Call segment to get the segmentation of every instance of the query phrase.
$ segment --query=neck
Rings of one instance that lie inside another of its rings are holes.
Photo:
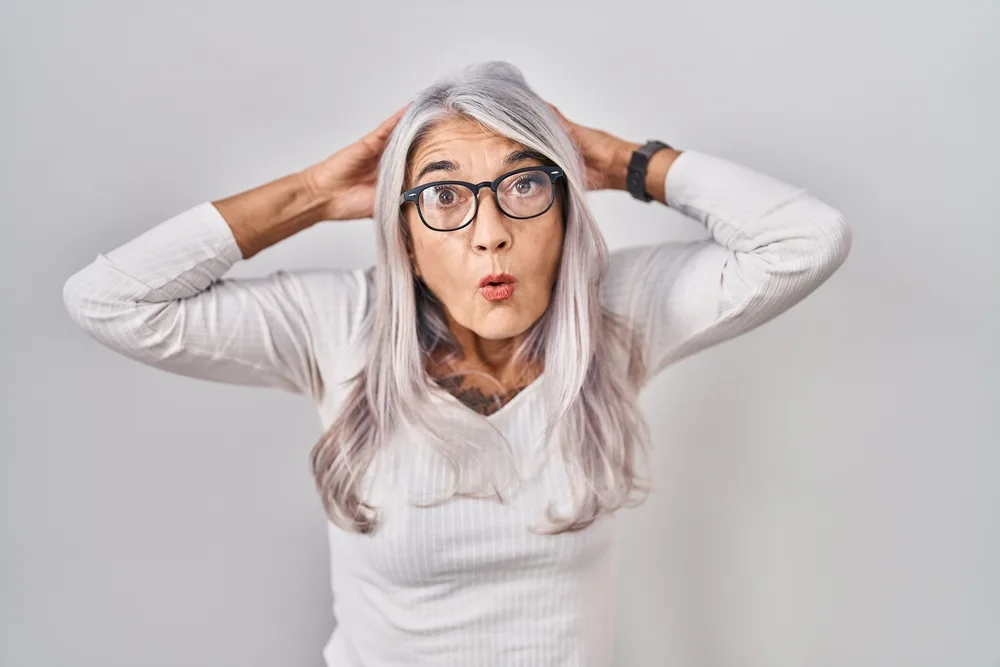
[[[503,339],[495,340],[487,339],[480,336],[473,331],[458,324],[449,318],[449,328],[455,337],[464,354],[464,364],[498,375],[510,369],[512,365],[514,355],[519,346],[524,339],[524,335]]]
[[[519,386],[531,380],[541,370],[525,368],[523,364],[515,363],[514,356],[519,347],[527,337],[527,333],[504,339],[486,339],[458,323],[446,314],[448,325],[463,353],[463,359],[452,364],[446,369],[440,369],[441,373],[458,371],[480,376],[487,375],[494,379],[487,383],[509,388]],[[471,381],[478,384],[473,377],[467,377],[467,381]]]

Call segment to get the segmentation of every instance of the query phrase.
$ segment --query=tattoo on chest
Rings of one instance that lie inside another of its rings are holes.
[[[462,387],[462,378],[458,377],[436,379],[437,384],[449,392],[465,405],[479,414],[487,416],[496,412],[523,390],[524,386],[518,387],[505,392],[497,393],[493,392],[485,393],[478,387]]]

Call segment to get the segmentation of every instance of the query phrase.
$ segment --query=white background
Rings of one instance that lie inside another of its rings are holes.
[[[0,664],[11,667],[222,666],[321,665],[320,650],[332,628],[324,520],[306,460],[320,426],[309,402],[284,392],[224,386],[172,376],[113,355],[73,326],[60,301],[63,280],[93,258],[186,207],[242,190],[305,166],[361,136],[433,79],[475,60],[506,59],[521,67],[533,86],[572,119],[638,142],[651,138],[731,159],[801,186],[843,211],[854,232],[854,251],[840,272],[801,305],[753,333],[669,368],[643,398],[655,435],[656,495],[626,516],[616,666],[748,667],[996,667],[1000,662],[1000,318],[998,120],[1000,116],[1000,5],[993,0],[951,2],[739,0],[622,1],[589,7],[544,1],[463,3],[179,0],[170,3],[7,1],[1,10],[3,104],[0,108],[4,415],[0,476]],[[234,276],[314,266],[356,267],[375,261],[369,221],[317,226],[234,268]],[[664,207],[635,202],[623,193],[596,193],[592,198],[611,247],[703,235],[701,226]]]

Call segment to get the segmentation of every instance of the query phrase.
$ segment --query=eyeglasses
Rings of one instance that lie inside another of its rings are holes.
[[[400,198],[400,207],[407,201],[416,204],[421,221],[429,228],[436,231],[456,231],[469,225],[477,215],[479,203],[479,191],[486,186],[493,191],[499,209],[507,216],[514,219],[528,219],[542,215],[550,209],[555,199],[555,182],[564,176],[560,168],[552,166],[532,166],[518,169],[501,175],[492,181],[476,183],[461,181],[437,181],[424,184],[403,192]]]

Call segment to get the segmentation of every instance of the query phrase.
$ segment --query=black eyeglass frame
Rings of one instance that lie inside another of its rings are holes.
[[[492,181],[486,181],[477,183],[455,180],[436,181],[422,184],[402,193],[399,202],[401,207],[407,201],[414,203],[417,208],[420,219],[425,226],[434,231],[446,232],[457,231],[466,227],[474,221],[478,213],[479,201],[479,192],[484,187],[489,187],[500,210],[505,215],[513,219],[523,220],[540,216],[550,210],[556,199],[556,182],[565,175],[561,168],[549,165],[539,165],[520,168],[501,175]],[[443,185],[462,185],[473,191],[474,207],[472,215],[468,221],[457,227],[445,229],[435,228],[425,220],[419,203],[420,194],[428,188]],[[528,216],[513,216],[505,210],[500,202],[497,192],[500,183],[511,176],[528,171],[540,171],[548,175],[553,186],[551,200],[544,210],[536,214]]]

